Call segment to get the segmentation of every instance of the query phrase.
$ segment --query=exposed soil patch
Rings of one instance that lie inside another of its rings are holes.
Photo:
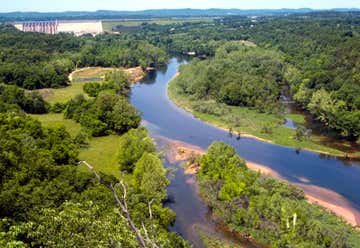
[[[245,46],[256,47],[257,45],[253,42],[246,40],[240,40],[240,43],[244,44]]]
[[[69,74],[69,81],[73,81],[74,79],[101,78],[105,78],[106,73],[110,72],[111,71],[116,71],[120,70],[125,72],[129,77],[132,83],[133,82],[134,83],[142,79],[145,75],[145,73],[141,67],[127,68],[119,68],[111,67],[107,68],[103,67],[84,67],[86,68],[81,68],[76,70]]]
[[[131,81],[131,82],[135,83],[139,81],[145,77],[145,73],[141,67],[134,67],[136,68],[132,68],[124,69],[125,72],[129,77]]]
[[[52,89],[50,88],[46,88],[44,89],[40,89],[36,91],[45,99],[45,100],[49,98],[54,95],[54,93]]]
[[[313,185],[300,184],[294,184],[303,189],[306,197],[309,202],[323,207],[329,211],[343,218],[345,221],[354,226],[360,225],[360,212],[351,205],[344,197],[337,193],[333,191],[320,187]]]

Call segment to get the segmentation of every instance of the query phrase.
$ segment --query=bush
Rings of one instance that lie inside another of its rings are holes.
[[[51,109],[50,107],[51,112],[55,113],[59,113],[63,112],[66,107],[66,104],[60,103],[56,102],[58,103],[54,103],[51,107]]]
[[[225,104],[211,103],[200,103],[202,104],[197,104],[194,106],[194,110],[202,113],[215,115],[218,116],[222,116],[230,113],[231,111],[231,109],[227,106]]]
[[[92,97],[96,97],[102,89],[102,85],[100,83],[92,82],[87,82],[89,83],[85,83],[83,87],[84,92],[88,94],[88,95]]]
[[[141,157],[145,152],[152,153],[156,152],[156,147],[152,139],[148,135],[146,130],[142,128],[137,129],[132,129],[121,137],[118,158],[119,158],[120,170],[125,171],[131,172],[134,168],[135,164]]]

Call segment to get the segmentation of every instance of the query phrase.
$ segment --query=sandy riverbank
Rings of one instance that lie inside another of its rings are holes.
[[[340,217],[353,226],[360,226],[360,211],[354,208],[349,201],[339,194],[335,192],[328,189],[313,185],[307,180],[307,179],[303,178],[299,180],[304,183],[291,183],[296,186],[297,186],[303,190],[306,198],[310,203],[315,204],[321,206]],[[248,168],[252,170],[259,171],[263,174],[266,174],[278,179],[286,181],[280,174],[270,168],[263,165],[258,164],[247,161]]]
[[[306,178],[302,178],[299,180],[303,183],[294,183],[292,184],[299,187],[304,191],[306,199],[311,203],[320,206],[342,218],[348,223],[353,226],[360,226],[360,211],[354,208],[350,202],[342,196],[335,192],[328,189],[313,185]],[[170,162],[182,161],[187,160],[193,156],[201,156],[206,151],[199,147],[176,140],[171,140],[160,136],[159,139],[167,144],[166,155]],[[246,161],[248,168],[252,170],[257,171],[265,175],[271,176],[277,179],[286,181],[279,173],[264,165],[254,163],[250,161]],[[198,172],[199,168],[197,164],[193,164],[184,169],[186,174],[195,174]]]

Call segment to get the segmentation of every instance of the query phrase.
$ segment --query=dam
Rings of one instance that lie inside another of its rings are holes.
[[[67,21],[63,20],[59,21],[55,20],[56,21],[34,21],[18,22],[13,25],[18,29],[24,32],[34,32],[50,34],[54,35],[60,33],[72,33],[76,36],[80,36],[86,34],[90,34],[94,36],[103,32],[102,20],[85,20]]]

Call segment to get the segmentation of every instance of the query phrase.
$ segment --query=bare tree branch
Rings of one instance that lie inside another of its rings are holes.
[[[125,185],[121,180],[120,185],[122,186],[123,194],[123,202],[120,200],[114,187],[112,183],[110,183],[110,185],[103,184],[110,189],[118,206],[119,206],[131,229],[135,235],[139,244],[142,248],[147,248],[145,241],[138,229],[136,228],[135,224],[132,220],[127,206],[126,199],[127,193]],[[92,166],[85,161],[80,161],[79,164],[81,163],[85,164],[88,168],[90,170],[94,173],[94,174],[101,184],[103,181],[101,177],[95,170]],[[152,240],[151,243],[153,243]]]
[[[94,167],[89,164],[85,161],[80,161],[79,164],[83,163],[84,164],[88,167],[88,169],[94,173],[96,177],[99,181],[100,182],[101,182],[101,178],[99,174],[95,171]]]
[[[151,206],[154,201],[154,199],[153,199],[148,203],[149,215],[150,220],[152,223],[152,217],[153,219],[152,212]]]
[[[161,248],[155,243],[156,242],[152,240],[149,236],[146,228],[144,224],[145,223],[142,223],[142,227],[145,235],[145,237],[152,246],[154,248]]]

